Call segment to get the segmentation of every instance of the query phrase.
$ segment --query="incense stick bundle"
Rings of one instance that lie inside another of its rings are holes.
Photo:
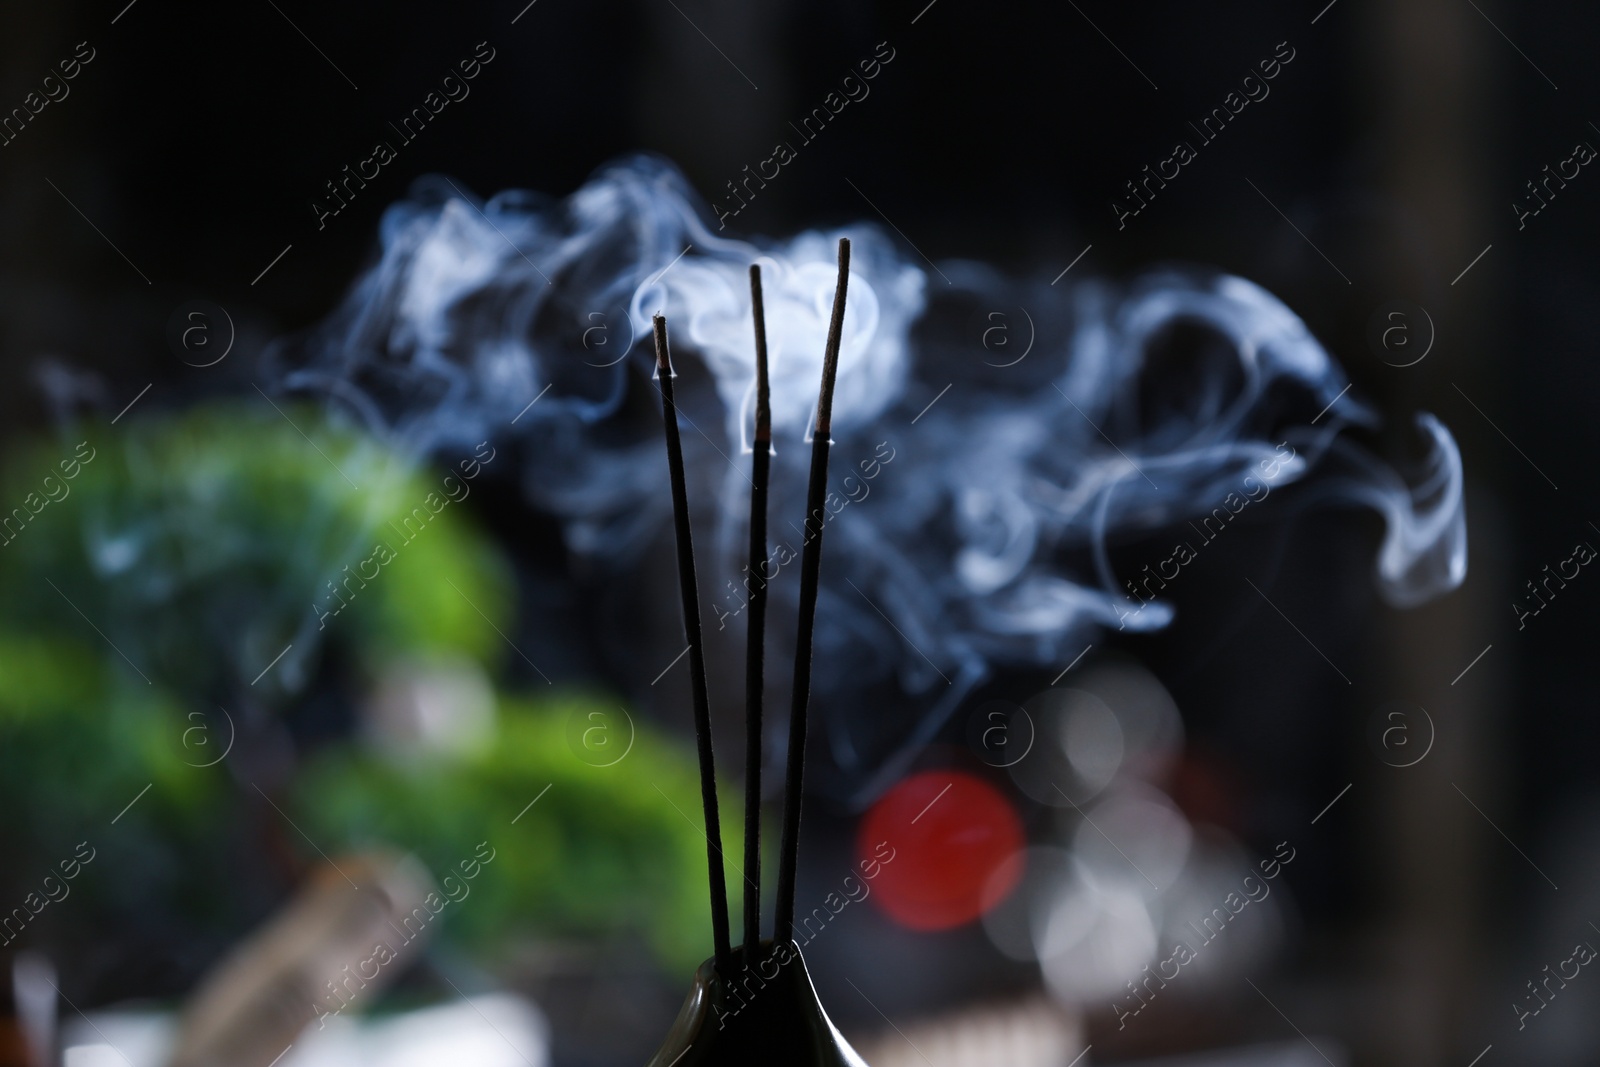
[[[766,526],[771,453],[771,418],[764,314],[759,267],[750,268],[756,351],[757,390],[750,528],[750,568],[754,573],[747,638],[744,945],[736,952],[730,949],[700,623],[681,448],[676,420],[665,319],[655,316],[655,336],[671,474],[686,634],[689,641],[711,880],[716,956],[702,964],[676,1021],[648,1067],[743,1067],[754,1062],[781,1067],[867,1067],[823,1011],[792,930],[812,651],[819,582],[833,394],[837,373],[849,268],[849,241],[840,239],[838,275],[824,359],[807,492],[806,534],[802,556],[800,603],[787,760],[776,922],[772,950],[777,972],[755,971],[755,964],[767,962],[760,936],[760,809],[765,609],[768,584]]]
[[[749,570],[756,582],[750,593],[747,633],[746,688],[746,757],[744,873],[744,939],[746,967],[751,966],[760,946],[760,889],[761,873],[760,838],[765,619],[769,560],[767,544],[767,513],[771,442],[770,395],[763,298],[760,266],[753,263],[749,270],[756,351],[756,403],[753,445],[751,507],[749,529]]]
[[[842,333],[850,259],[850,240],[841,238],[838,251],[838,273],[825,351],[808,484],[804,542],[802,550],[801,583],[785,785],[785,794],[774,937],[787,940],[793,919],[799,831],[815,615],[819,589],[822,537],[826,515],[824,507],[830,443],[831,411]]]
[[[701,623],[683,457],[673,390],[673,377],[664,316],[655,315],[653,324],[673,501],[681,599],[688,650],[709,867],[710,897],[717,970],[724,975],[732,974],[728,906],[722,857],[721,838]]]
[[[787,941],[792,927],[816,607],[819,595],[821,551],[833,401],[849,278],[850,242],[846,237],[839,241],[837,281],[824,356],[809,474],[785,788],[774,938]],[[743,964],[751,966],[760,950],[760,819],[765,617],[769,561],[766,534],[771,452],[770,388],[760,266],[750,266],[757,382],[748,570],[754,575],[747,632],[744,945]],[[723,866],[703,641],[682,449],[673,390],[673,377],[665,317],[654,316],[654,330],[674,512],[681,599],[688,648],[707,843],[716,968],[722,975],[731,975],[728,901]]]

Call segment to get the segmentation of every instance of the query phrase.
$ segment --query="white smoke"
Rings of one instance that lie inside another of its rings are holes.
[[[837,271],[835,255],[840,232],[808,232],[765,254],[754,246],[731,242],[700,255],[690,255],[635,291],[631,307],[635,329],[643,336],[654,313],[666,313],[686,334],[711,369],[730,420],[730,435],[747,449],[754,408],[754,344],[748,269],[753,261],[762,267],[764,315],[768,337],[772,424],[776,443],[789,435],[797,441],[809,440]],[[923,309],[924,273],[907,263],[874,232],[853,243],[851,276],[842,334],[833,413],[834,430],[842,434],[871,423],[902,394],[907,371],[909,328]]]
[[[322,328],[273,352],[283,389],[324,391],[376,431],[423,451],[493,436],[522,443],[521,481],[532,503],[561,522],[570,552],[621,573],[669,512],[648,319],[665,312],[672,333],[693,495],[716,497],[720,554],[701,563],[708,609],[734,612],[722,579],[735,578],[745,515],[754,354],[747,266],[762,264],[772,371],[775,459],[771,530],[798,551],[807,447],[833,286],[836,238],[848,234],[854,248],[833,430],[834,491],[887,440],[895,456],[829,526],[818,644],[818,700],[836,765],[854,792],[891,777],[994,665],[1054,665],[1107,626],[1150,630],[1172,620],[1171,606],[1157,601],[1138,613],[1108,559],[1106,545],[1213,514],[1252,475],[1271,490],[1306,479],[1318,494],[1375,509],[1388,527],[1375,564],[1378,587],[1391,603],[1411,606],[1460,585],[1466,568],[1461,459],[1448,430],[1427,414],[1418,419],[1432,452],[1415,487],[1349,438],[1351,424],[1374,426],[1375,416],[1346,393],[1347,380],[1299,318],[1263,288],[1237,277],[1160,271],[1121,287],[1097,281],[1062,286],[1007,280],[980,263],[943,263],[952,285],[926,287],[924,272],[872,224],[754,244],[716,236],[682,177],[666,162],[641,156],[609,165],[565,201],[509,191],[479,205],[447,181],[425,180],[384,215],[381,256]],[[990,362],[969,322],[986,309],[1023,309],[1031,332],[1026,359]],[[794,582],[784,575],[774,583],[773,641],[784,640]]]

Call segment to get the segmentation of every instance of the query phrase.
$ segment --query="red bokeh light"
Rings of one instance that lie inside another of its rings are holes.
[[[883,842],[895,851],[874,880],[872,897],[898,923],[913,930],[930,931],[949,929],[972,921],[1005,898],[1021,878],[1024,866],[1012,859],[1026,844],[1019,818],[1007,798],[984,780],[960,771],[938,770],[919,773],[899,782],[872,807],[861,822],[857,836],[857,852],[860,859],[883,858],[876,851]]]

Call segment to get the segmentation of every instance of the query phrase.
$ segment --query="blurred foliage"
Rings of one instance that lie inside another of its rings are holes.
[[[355,705],[394,665],[455,660],[491,667],[504,655],[516,588],[508,560],[470,521],[466,500],[496,456],[488,444],[445,469],[417,466],[364,436],[328,426],[314,411],[249,404],[208,407],[11,447],[0,483],[0,645],[0,802],[11,816],[0,823],[0,912],[18,905],[84,841],[96,852],[63,901],[42,907],[21,942],[45,947],[73,972],[122,975],[116,996],[180,989],[283,899],[298,861],[317,862],[316,852],[383,844],[413,850],[442,878],[486,839],[497,854],[441,924],[442,935],[488,961],[520,935],[566,939],[642,935],[665,964],[692,968],[708,951],[704,856],[692,751],[642,728],[628,757],[613,767],[592,767],[566,744],[563,722],[588,704],[575,698],[540,708],[514,701],[501,711],[494,740],[465,753],[373,751],[352,729]],[[246,724],[238,750],[220,759],[238,724]],[[513,827],[510,820],[547,785],[551,788]]]
[[[247,687],[288,644],[294,647],[256,689],[260,695],[295,693],[312,675],[320,638],[332,633],[368,664],[418,651],[455,652],[482,659],[503,649],[492,620],[505,620],[511,607],[507,567],[493,547],[463,521],[463,507],[450,501],[438,472],[413,470],[402,458],[367,438],[330,428],[309,411],[226,406],[196,409],[179,417],[84,432],[84,444],[36,445],[13,452],[0,485],[0,506],[11,505],[0,533],[0,576],[12,617],[92,644],[98,632],[140,676],[194,699],[221,700]],[[382,542],[396,557],[364,583],[358,572]],[[408,542],[404,520],[420,507],[426,524],[413,519]]]
[[[581,758],[581,731],[591,709],[605,713],[619,755],[636,728],[614,708],[586,698],[570,697],[549,703],[503,702],[495,740],[466,756],[433,755],[397,760],[355,745],[328,752],[297,781],[293,819],[326,849],[388,844],[414,851],[437,877],[456,874],[484,840],[496,853],[470,885],[470,895],[440,913],[446,937],[490,958],[520,935],[566,938],[640,933],[668,968],[689,972],[710,953],[710,931],[697,770],[692,751],[640,725],[619,762],[603,767]],[[729,796],[723,810],[736,814],[739,805]],[[737,894],[739,874],[729,869],[729,883]],[[723,829],[735,841],[736,824]]]
[[[12,816],[0,822],[0,846],[7,858],[0,887],[8,894],[0,909],[24,907],[27,894],[59,894],[61,899],[36,910],[25,938],[36,945],[47,930],[52,941],[85,942],[134,916],[149,930],[204,927],[218,920],[219,841],[225,832],[217,800],[227,792],[223,773],[185,764],[181,740],[186,720],[171,695],[150,685],[126,686],[97,650],[76,643],[6,630],[0,636],[0,780],[0,805]],[[82,842],[94,856],[62,890],[45,885],[47,875],[60,880],[62,862],[71,859]]]
[[[102,660],[78,644],[0,631],[0,674],[7,682],[0,690],[0,785],[6,810],[24,815],[21,821],[65,847],[70,836],[88,827],[104,827],[148,785],[147,808],[162,807],[169,820],[191,830],[206,822],[205,810],[216,794],[216,777],[198,774],[181,759],[182,715],[168,694],[152,687],[129,687],[116,684]]]

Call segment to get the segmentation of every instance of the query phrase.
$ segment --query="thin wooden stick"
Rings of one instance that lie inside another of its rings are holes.
[[[749,570],[756,583],[750,591],[746,667],[746,759],[744,871],[744,959],[747,967],[753,965],[760,949],[761,869],[760,839],[765,620],[768,576],[767,519],[771,437],[768,359],[760,266],[753,263],[749,269],[756,350],[756,401],[749,542]]]
[[[665,317],[656,314],[653,321],[674,512],[681,599],[688,650],[707,844],[711,907],[717,970],[725,976],[732,975],[727,893],[725,883],[701,622],[683,456],[678,427]]]
[[[806,536],[802,551],[800,602],[786,771],[783,826],[774,938],[792,939],[797,860],[815,614],[819,590],[820,565],[831,426],[831,410],[841,339],[849,270],[850,242],[842,237],[838,251],[838,275],[825,351],[807,495]]]

